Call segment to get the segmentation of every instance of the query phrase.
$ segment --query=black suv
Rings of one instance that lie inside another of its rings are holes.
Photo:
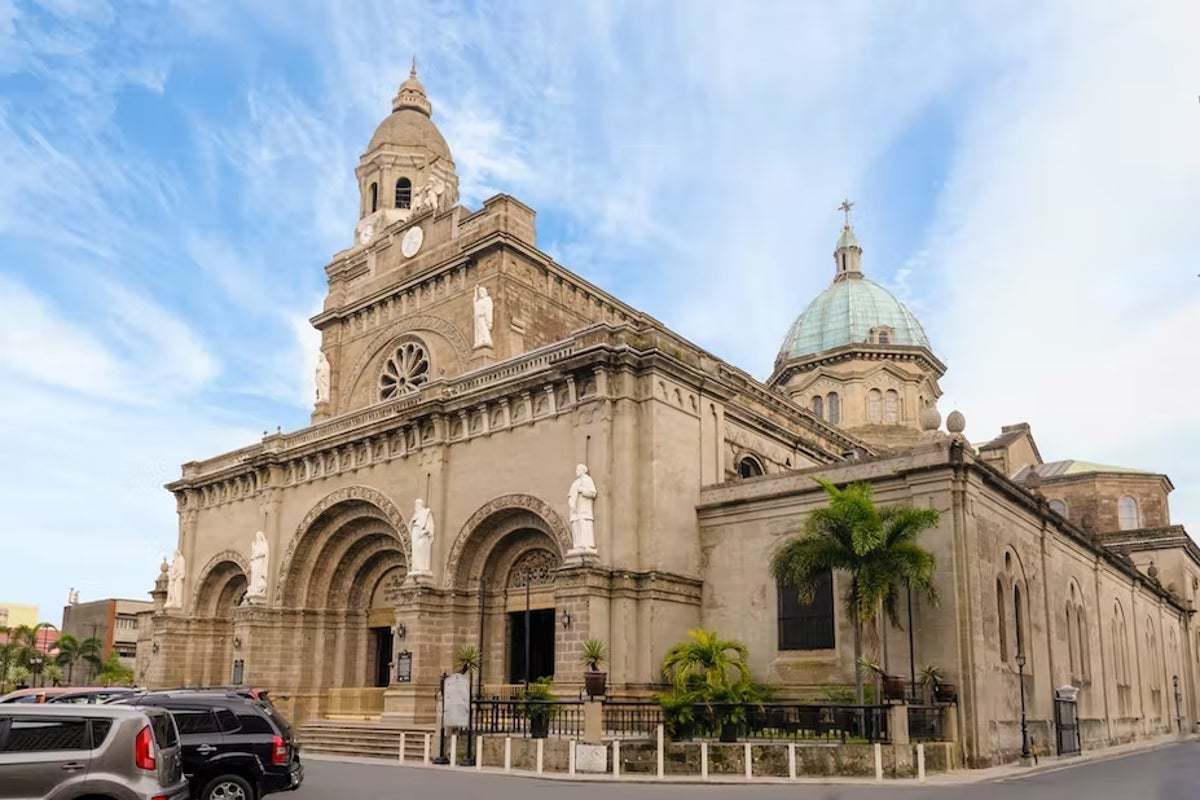
[[[267,794],[297,789],[303,781],[304,773],[292,729],[267,700],[254,699],[236,691],[200,691],[178,690],[144,693],[118,700],[116,704],[159,707],[170,711],[176,722],[182,747],[183,771],[187,775],[192,796],[198,800],[256,800]]]

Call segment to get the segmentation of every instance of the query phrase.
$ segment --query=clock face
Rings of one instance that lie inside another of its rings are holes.
[[[362,227],[359,234],[359,240],[361,244],[365,245],[372,239],[374,231],[374,227],[372,223],[368,223]]]
[[[421,246],[423,241],[423,232],[419,225],[408,230],[404,235],[401,242],[401,250],[404,257],[410,258],[417,253]]]

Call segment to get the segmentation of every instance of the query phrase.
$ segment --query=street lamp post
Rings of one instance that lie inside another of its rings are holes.
[[[38,686],[38,680],[44,660],[41,655],[30,657],[29,663],[33,678],[32,682],[35,687]]]
[[[1030,759],[1030,751],[1026,712],[1024,685],[1024,668],[1026,664],[1026,657],[1024,653],[1018,652],[1015,658],[1019,672],[1019,684],[1021,713],[1022,759]]]
[[[1179,690],[1179,679],[1178,675],[1174,675],[1172,679],[1174,691],[1174,696],[1176,708],[1176,719],[1178,732],[1182,734],[1181,700],[1181,694]]]

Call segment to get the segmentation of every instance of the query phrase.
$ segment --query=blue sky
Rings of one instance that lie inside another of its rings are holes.
[[[265,430],[307,423],[317,339],[307,321],[322,302],[325,261],[351,242],[358,204],[352,169],[416,54],[437,122],[454,153],[467,206],[505,190],[537,209],[539,244],[557,260],[763,379],[791,320],[829,281],[842,197],[853,198],[867,274],[895,290],[919,314],[948,370],[941,410],[963,410],[972,440],[986,440],[1005,423],[1029,421],[1046,459],[1082,458],[1168,472],[1174,480],[1173,518],[1200,530],[1200,384],[1192,342],[1200,322],[1200,48],[1200,8],[1193,2],[973,4],[633,2],[129,2],[0,0],[0,443],[1,601],[37,603],[54,623],[71,585],[86,598],[144,596],[177,535],[172,497],[162,489],[184,462],[252,442]]]

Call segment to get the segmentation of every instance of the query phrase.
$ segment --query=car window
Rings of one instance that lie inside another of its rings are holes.
[[[208,709],[170,709],[175,719],[180,735],[186,735],[210,733],[218,733],[219,729],[215,718]]]
[[[226,709],[216,709],[215,714],[220,731],[226,733],[237,732],[240,727],[239,722],[232,712]]]
[[[4,752],[40,752],[90,749],[87,745],[87,725],[84,719],[68,718],[24,717],[14,716],[11,720],[8,734],[0,749]]]
[[[238,713],[237,718],[241,726],[241,733],[258,734],[275,734],[275,731],[267,719],[259,715],[252,712]]]
[[[178,742],[176,724],[171,714],[163,713],[153,713],[149,715],[155,739],[160,748],[170,748],[176,746]]]
[[[112,719],[90,719],[91,729],[91,749],[97,749],[101,747],[111,731],[112,723]]]

